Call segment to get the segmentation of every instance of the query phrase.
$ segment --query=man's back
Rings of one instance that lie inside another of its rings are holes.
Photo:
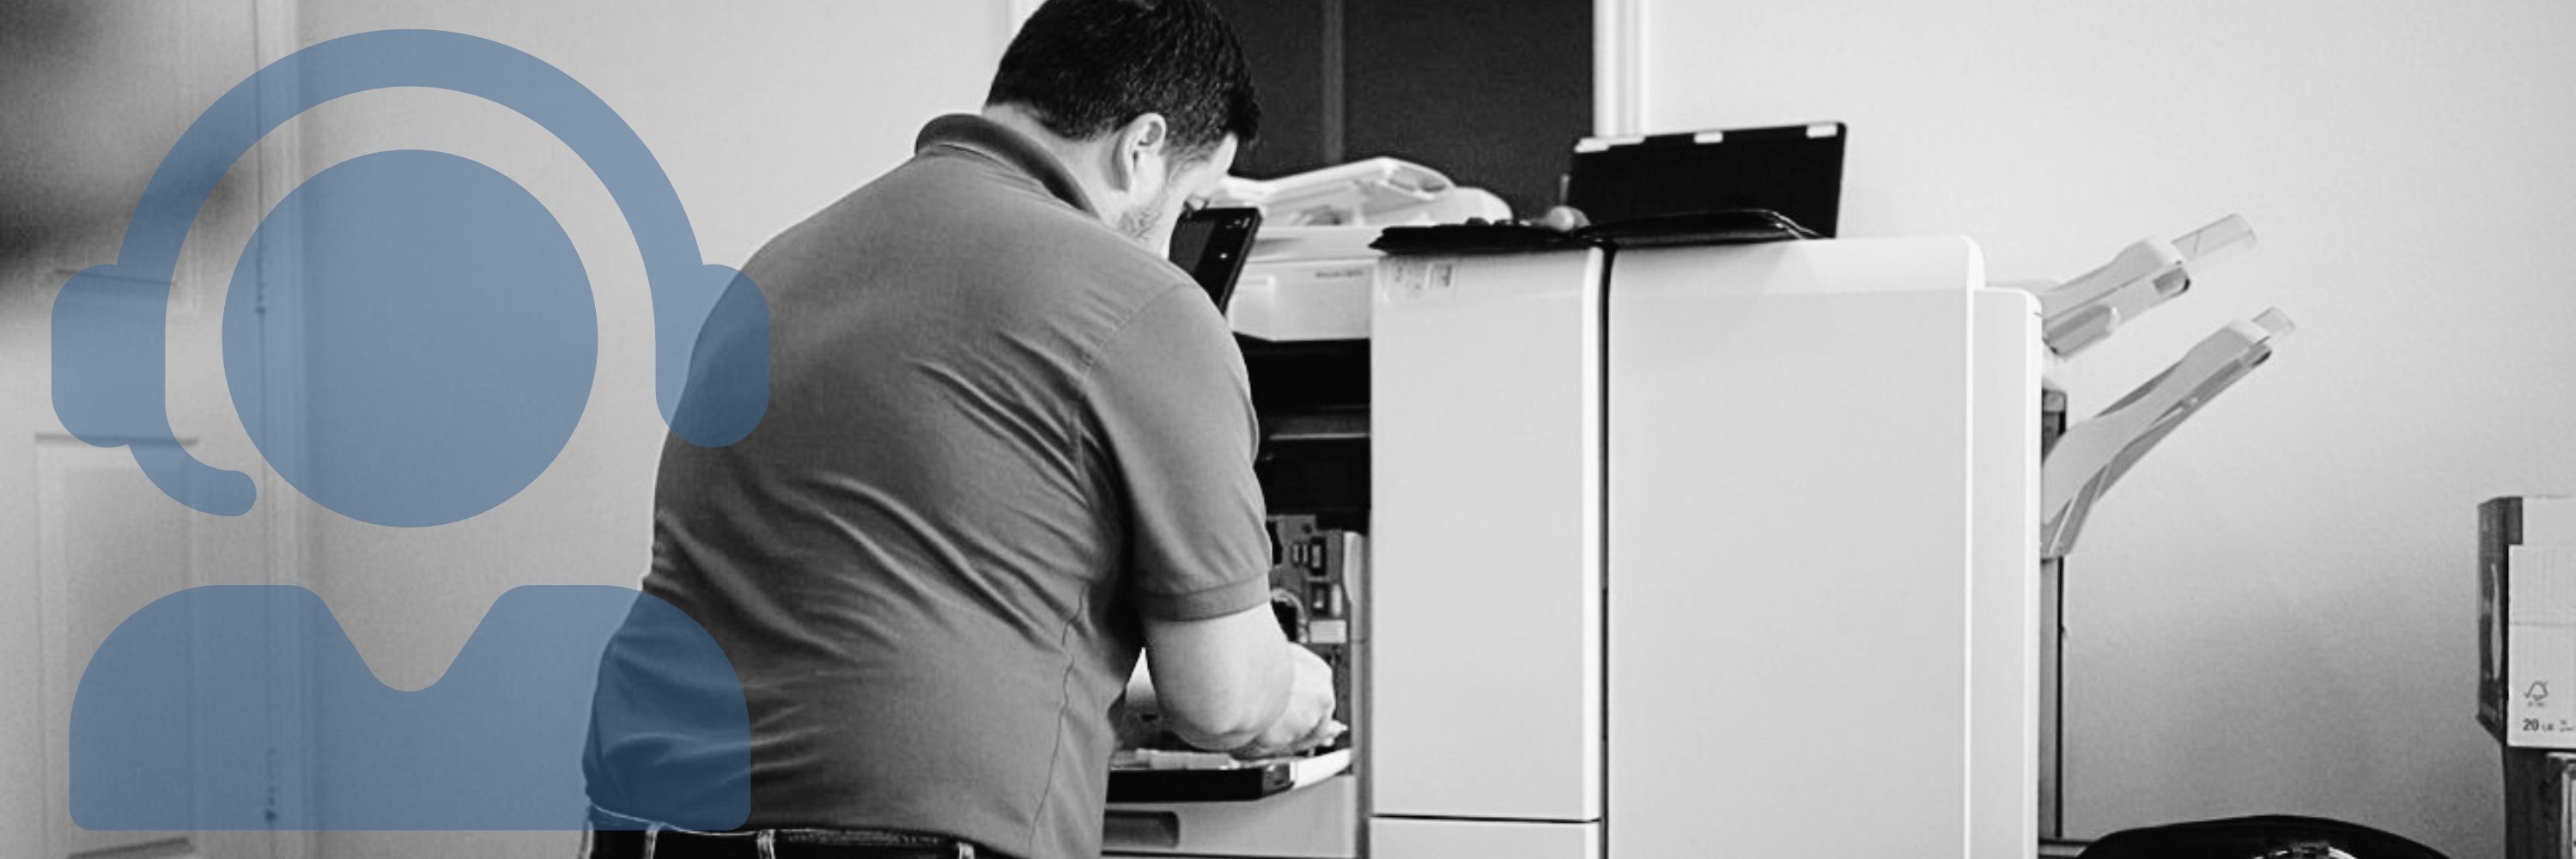
[[[1264,601],[1267,551],[1250,459],[1256,435],[1239,359],[1216,311],[1184,275],[1104,226],[1060,167],[1030,142],[982,119],[950,116],[924,129],[921,156],[776,238],[745,267],[772,307],[772,406],[753,435],[725,449],[667,443],[657,486],[654,565],[644,589],[689,613],[733,659],[752,717],[752,827],[896,828],[950,835],[1030,858],[1096,854],[1112,707],[1140,646],[1137,612],[1177,621],[1231,614]],[[652,819],[691,796],[621,796],[619,775],[727,752],[600,724],[588,760],[599,805]],[[602,670],[602,695],[653,695],[649,644],[620,636]]]

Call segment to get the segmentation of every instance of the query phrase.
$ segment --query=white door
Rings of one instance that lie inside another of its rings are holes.
[[[167,498],[144,477],[127,448],[95,446],[67,434],[53,413],[50,312],[62,284],[77,270],[115,261],[128,216],[162,154],[206,105],[278,52],[290,25],[278,19],[283,0],[218,0],[191,4],[39,4],[11,13],[3,51],[35,59],[0,81],[9,126],[0,221],[17,227],[0,246],[0,585],[16,597],[0,601],[0,700],[0,827],[6,856],[194,856],[223,859],[300,855],[303,839],[264,831],[96,831],[75,825],[70,804],[72,699],[94,650],[137,609],[190,586],[292,582],[293,529],[267,505],[241,517],[209,517]],[[168,409],[182,446],[192,455],[276,485],[249,442],[225,392],[218,327],[227,281],[269,193],[261,157],[239,163],[197,215],[165,310],[168,321]],[[218,744],[238,740],[190,730],[166,772],[201,788],[215,775],[205,760]],[[177,689],[169,700],[188,701],[193,689]]]

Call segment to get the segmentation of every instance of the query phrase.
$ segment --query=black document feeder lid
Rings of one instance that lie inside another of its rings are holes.
[[[1584,141],[1574,152],[1566,188],[1566,204],[1585,213],[1593,223],[1609,225],[1655,217],[1730,210],[1769,210],[1824,237],[1836,236],[1847,130],[1840,122],[1807,125],[1670,134],[1631,139]]]

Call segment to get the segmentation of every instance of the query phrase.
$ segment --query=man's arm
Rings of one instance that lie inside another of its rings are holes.
[[[1335,705],[1330,669],[1309,651],[1286,641],[1267,604],[1231,614],[1197,621],[1146,620],[1145,625],[1150,672],[1159,709],[1176,734],[1199,748],[1234,752],[1243,757],[1265,757],[1314,747],[1341,733],[1331,717]]]
[[[1271,551],[1253,459],[1258,433],[1241,357],[1221,316],[1197,287],[1183,281],[1140,309],[1101,352],[1087,382],[1098,441],[1120,489],[1128,530],[1129,594],[1143,623],[1155,694],[1175,732],[1194,745],[1249,757],[1283,752],[1327,739],[1333,700],[1330,671],[1313,654],[1286,641],[1268,604]]]

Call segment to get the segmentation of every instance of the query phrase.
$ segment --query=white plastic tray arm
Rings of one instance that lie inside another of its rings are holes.
[[[2120,326],[2188,290],[2195,271],[2205,270],[2212,261],[2252,247],[2256,237],[2241,215],[2231,215],[2170,241],[2152,237],[2130,244],[2105,265],[2063,283],[2015,283],[2006,285],[2032,292],[2041,302],[2044,341],[2059,356],[2073,355],[2111,336]]]
[[[2231,323],[2194,346],[2184,358],[2089,420],[2069,427],[2042,464],[2042,559],[2061,558],[2070,551],[2093,504],[2141,457],[2201,407],[2269,358],[2274,342],[2295,330],[2292,321],[2275,307],[2254,318]]]

